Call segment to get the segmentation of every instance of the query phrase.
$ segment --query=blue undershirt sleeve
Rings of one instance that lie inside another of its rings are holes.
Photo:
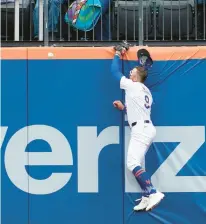
[[[120,81],[123,76],[123,75],[120,71],[122,70],[121,67],[122,69],[120,57],[117,55],[116,54],[112,62],[111,68],[111,72],[113,76],[114,76],[116,80],[120,82]]]

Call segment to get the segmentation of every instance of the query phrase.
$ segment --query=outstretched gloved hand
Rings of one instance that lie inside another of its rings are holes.
[[[128,52],[130,44],[126,41],[123,41],[123,42],[114,47],[114,50],[118,53],[123,56],[126,52],[127,50]]]

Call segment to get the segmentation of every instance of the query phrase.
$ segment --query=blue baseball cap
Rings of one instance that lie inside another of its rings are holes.
[[[140,65],[146,69],[144,70],[147,70],[152,67],[153,63],[153,61],[151,57],[149,52],[145,49],[141,49],[137,51],[137,55],[138,59]]]

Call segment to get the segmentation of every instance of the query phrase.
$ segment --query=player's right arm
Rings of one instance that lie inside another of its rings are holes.
[[[113,102],[113,106],[118,109],[118,110],[123,111],[126,113],[127,113],[126,106],[127,105],[124,105],[120,100],[116,100]]]
[[[113,106],[118,109],[123,111],[125,108],[124,104],[119,100],[115,100],[113,103]]]

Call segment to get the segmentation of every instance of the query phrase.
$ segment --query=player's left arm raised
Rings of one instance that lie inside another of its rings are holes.
[[[132,81],[124,76],[121,71],[122,71],[121,60],[120,61],[121,56],[123,56],[129,49],[129,45],[125,40],[124,42],[120,44],[115,47],[114,46],[115,51],[115,55],[113,60],[112,63],[111,68],[111,72],[112,74],[115,78],[120,84],[120,89],[122,89],[126,90],[130,89]]]
[[[114,47],[115,53],[114,59],[113,59],[111,67],[111,72],[113,76],[114,76],[116,80],[120,82],[120,81],[123,76],[122,71],[121,73],[122,69],[120,57],[124,55],[129,49],[129,44],[125,41],[121,42],[123,43],[117,45],[117,46]]]

